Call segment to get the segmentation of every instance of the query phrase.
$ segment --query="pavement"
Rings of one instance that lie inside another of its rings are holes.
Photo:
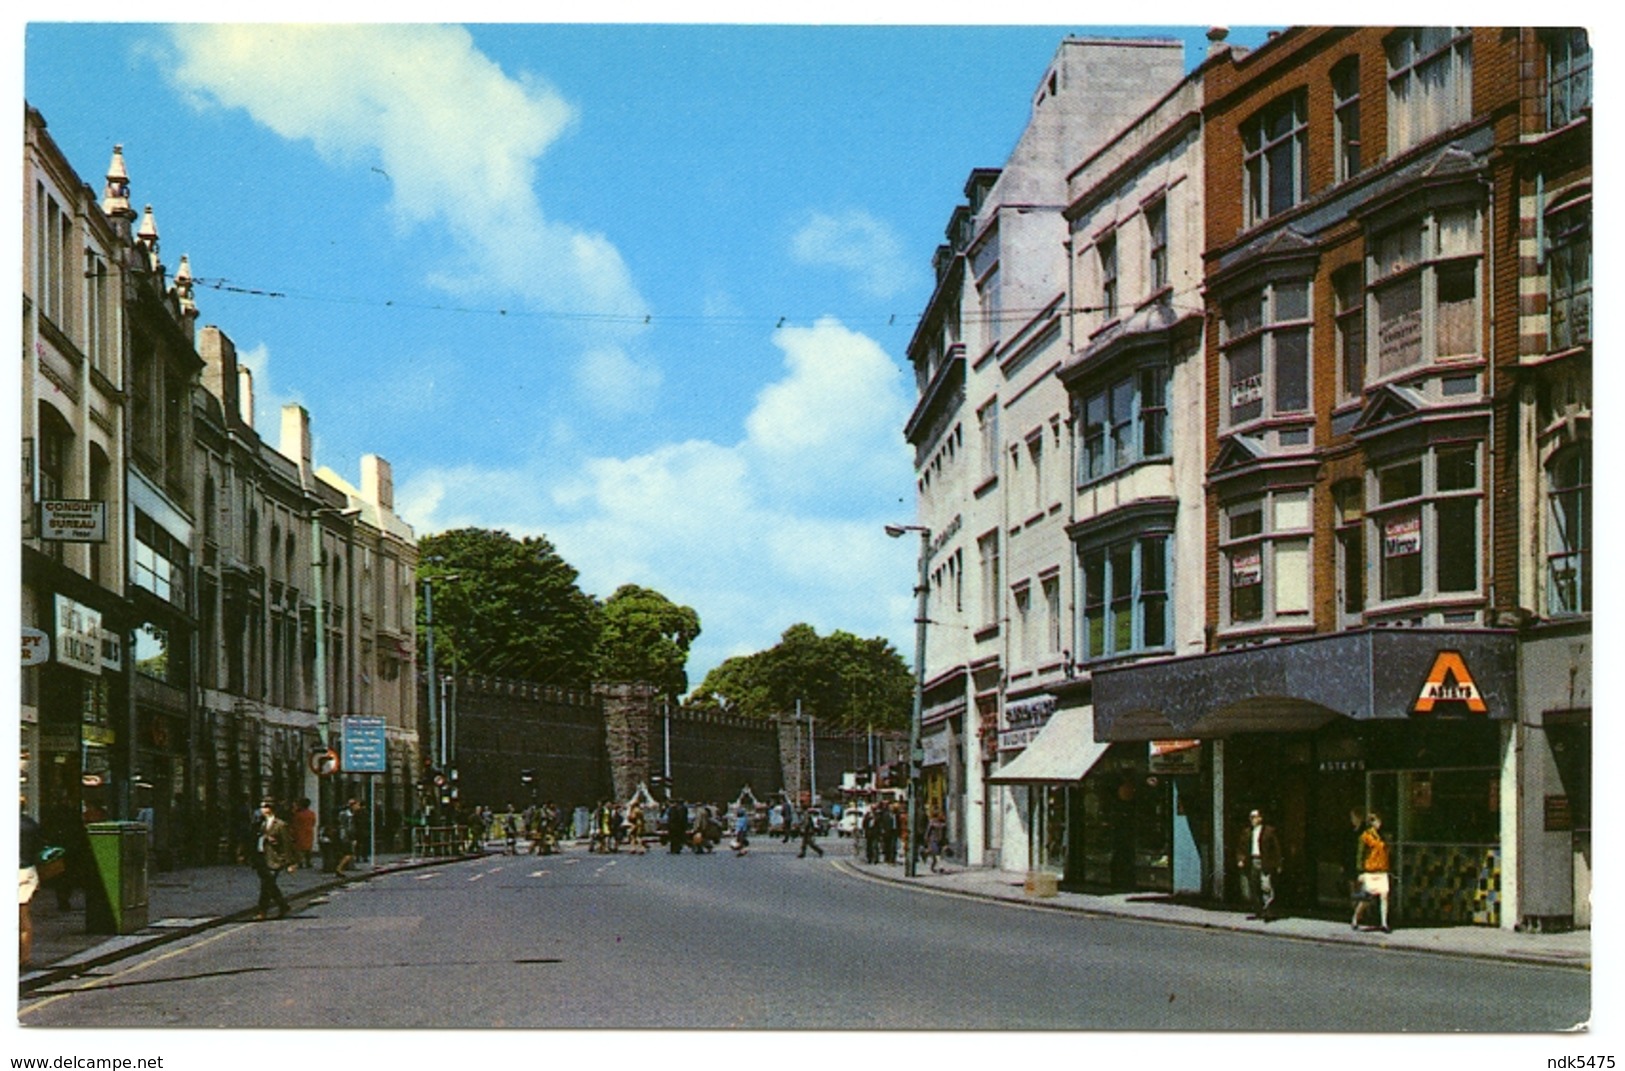
[[[842,851],[843,843],[825,840],[835,865],[856,878],[894,883],[925,893],[969,897],[1031,908],[1257,934],[1274,938],[1356,945],[1590,970],[1592,958],[1590,931],[1528,933],[1474,926],[1402,926],[1387,934],[1372,930],[1352,931],[1346,918],[1291,916],[1266,922],[1251,917],[1234,905],[1151,893],[1092,894],[1062,891],[1043,897],[1027,894],[1024,873],[950,865],[933,874],[923,862],[916,877],[908,878],[901,864],[869,864]],[[152,872],[148,879],[148,926],[127,935],[87,934],[82,893],[73,898],[73,910],[59,910],[53,890],[43,889],[33,898],[34,952],[32,967],[19,973],[20,996],[192,934],[230,923],[252,920],[257,908],[258,882],[251,868],[241,865],[221,865]],[[372,866],[361,865],[342,877],[316,869],[301,869],[281,877],[279,886],[296,908],[339,886],[383,874],[444,864],[467,856],[422,858],[395,853],[379,855]],[[567,854],[585,854],[585,845],[567,847]]]
[[[854,875],[939,894],[960,896],[1100,917],[1115,917],[1180,926],[1256,934],[1273,938],[1350,945],[1589,970],[1593,959],[1590,930],[1555,933],[1528,933],[1482,926],[1397,925],[1390,934],[1376,929],[1352,930],[1349,915],[1290,915],[1265,921],[1249,915],[1244,908],[1203,898],[1142,892],[1097,894],[1061,891],[1047,897],[1026,893],[1026,874],[989,868],[946,866],[934,874],[923,861],[915,878],[905,876],[902,864],[869,864],[856,856],[839,860],[838,865]],[[1375,905],[1367,910],[1366,918],[1375,919]]]

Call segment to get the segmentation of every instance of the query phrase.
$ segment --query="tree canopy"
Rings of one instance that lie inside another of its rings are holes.
[[[711,671],[689,699],[690,706],[724,710],[762,718],[794,710],[799,698],[802,711],[826,724],[854,730],[869,728],[906,728],[912,709],[913,675],[899,653],[883,637],[865,639],[839,629],[822,638],[811,625],[797,624],[786,630],[775,648],[726,660]]]
[[[587,688],[593,681],[601,623],[598,602],[578,587],[578,572],[561,557],[546,537],[515,538],[505,531],[464,527],[419,540],[418,630],[420,649],[427,644],[423,579],[431,580],[437,669],[443,671],[455,663],[459,671],[522,679],[568,688]]]
[[[690,646],[701,630],[699,615],[692,608],[675,604],[660,592],[628,583],[618,588],[602,607],[600,632],[595,657],[598,678],[603,681],[639,681],[655,685],[659,693],[675,700],[688,690],[686,667]]]

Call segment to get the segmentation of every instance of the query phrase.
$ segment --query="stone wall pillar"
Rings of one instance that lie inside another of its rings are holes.
[[[624,802],[630,798],[640,783],[648,783],[658,743],[656,690],[653,685],[639,682],[596,683],[592,691],[603,703],[606,745],[612,789],[616,800]]]
[[[807,789],[806,768],[807,754],[803,731],[793,713],[779,713],[774,718],[778,732],[780,762],[785,790],[799,810],[801,793]]]

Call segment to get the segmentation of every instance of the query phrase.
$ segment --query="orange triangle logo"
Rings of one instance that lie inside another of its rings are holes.
[[[1446,649],[1438,653],[1413,708],[1413,713],[1431,713],[1437,703],[1465,703],[1466,710],[1473,713],[1487,713],[1488,708],[1470,673],[1460,652]]]

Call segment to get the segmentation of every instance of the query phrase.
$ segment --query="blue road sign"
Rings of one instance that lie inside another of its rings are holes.
[[[382,716],[346,716],[341,719],[341,760],[344,771],[348,773],[384,773],[387,769],[387,754],[385,720]]]

